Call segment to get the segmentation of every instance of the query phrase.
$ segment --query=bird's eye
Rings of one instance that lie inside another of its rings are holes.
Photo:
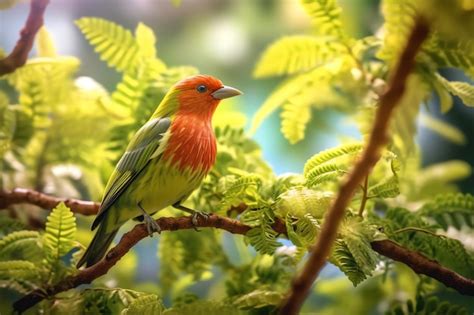
[[[197,86],[196,90],[200,93],[205,93],[207,91],[207,87],[204,85],[201,85]]]

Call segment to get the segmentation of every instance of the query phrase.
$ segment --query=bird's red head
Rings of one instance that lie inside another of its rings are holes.
[[[192,114],[202,116],[205,118],[211,119],[213,113],[221,100],[227,98],[242,94],[239,90],[226,86],[217,78],[207,75],[197,75],[185,79],[177,83],[175,87],[179,92],[178,98],[179,102],[179,107],[178,112],[185,114]]]

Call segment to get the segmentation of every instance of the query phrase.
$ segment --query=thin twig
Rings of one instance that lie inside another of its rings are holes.
[[[352,198],[355,191],[380,158],[382,150],[388,139],[387,132],[390,118],[393,110],[403,95],[407,78],[414,67],[416,54],[429,33],[429,28],[424,20],[418,18],[405,48],[401,55],[397,66],[391,77],[387,90],[381,97],[370,138],[362,156],[343,183],[336,198],[326,216],[316,243],[310,250],[310,255],[300,274],[295,277],[290,290],[280,310],[280,314],[289,315],[297,315],[309,292],[311,287],[325,263],[336,238],[338,228],[343,217],[346,208]]]
[[[29,14],[24,26],[20,33],[20,37],[11,53],[5,58],[0,60],[0,76],[10,73],[22,66],[26,63],[29,53],[32,48],[36,34],[43,24],[43,18],[45,10],[50,0],[31,0]]]
[[[446,236],[438,234],[434,232],[420,228],[414,227],[406,227],[394,231],[393,234],[396,234],[404,232],[408,232],[412,231],[419,232],[442,238],[446,238]]]
[[[144,224],[139,224],[123,236],[117,246],[111,249],[103,260],[95,265],[81,270],[75,275],[66,278],[54,285],[33,291],[14,304],[16,310],[21,312],[35,305],[45,298],[49,298],[60,292],[66,291],[82,284],[89,283],[107,273],[135,244],[148,235]],[[417,253],[404,248],[388,240],[372,242],[373,248],[376,252],[404,263],[413,268],[420,268],[425,264],[430,267],[426,270],[431,270],[429,276],[465,294],[474,295],[474,280],[467,279]],[[74,212],[88,215],[97,211],[98,204],[91,202],[59,198],[25,189],[15,189],[11,191],[0,191],[0,209],[5,205],[28,203],[40,206],[44,209],[53,209],[60,201],[69,200],[68,204]],[[213,214],[207,221],[198,216],[197,227],[210,227],[222,229],[234,234],[246,234],[251,227],[244,225],[239,221]],[[156,221],[164,231],[170,231],[194,228],[191,217],[179,217],[175,218],[161,218]],[[279,219],[271,226],[277,233],[287,235],[285,222]],[[395,245],[397,257],[391,255],[390,251]],[[456,281],[446,280],[454,273]]]

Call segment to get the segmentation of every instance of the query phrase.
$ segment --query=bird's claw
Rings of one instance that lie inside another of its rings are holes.
[[[157,232],[159,235],[161,231],[161,228],[158,223],[158,222],[154,220],[149,216],[144,216],[144,220],[146,225],[147,231],[150,237],[152,237],[154,233],[155,232]]]
[[[200,231],[197,227],[198,223],[198,217],[200,216],[205,220],[207,221],[209,219],[210,215],[209,213],[202,211],[194,211],[191,217],[192,223],[194,227],[194,231],[195,230],[199,232]]]

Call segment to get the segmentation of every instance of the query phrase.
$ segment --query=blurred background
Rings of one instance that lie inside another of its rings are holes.
[[[134,29],[139,21],[154,29],[158,39],[157,45],[158,55],[168,65],[193,65],[202,73],[218,76],[225,84],[240,88],[245,94],[236,100],[232,106],[246,114],[248,126],[253,115],[281,79],[256,80],[252,76],[254,67],[265,47],[283,35],[309,33],[310,20],[296,0],[262,0],[258,1],[226,0],[182,0],[180,4],[169,0],[52,0],[46,12],[45,23],[56,44],[59,54],[77,56],[81,61],[78,76],[89,76],[102,84],[107,90],[112,91],[122,76],[102,62],[75,25],[74,20],[86,16],[95,16],[111,20],[129,29]],[[350,123],[340,114],[327,110],[314,113],[304,140],[295,145],[290,145],[279,132],[280,120],[278,114],[274,114],[264,122],[255,135],[256,141],[261,145],[264,157],[277,174],[302,171],[305,161],[315,153],[338,144],[341,137],[359,137],[356,126]],[[474,111],[463,105],[456,98],[454,108],[447,115],[441,115],[436,101],[425,108],[430,114],[453,124],[464,132],[468,142],[463,145],[453,144],[421,126],[417,137],[422,149],[422,160],[424,165],[452,159],[460,159],[474,165],[474,132]],[[342,5],[345,28],[357,38],[376,32],[381,24],[379,0],[366,0],[352,1],[338,1]],[[8,52],[12,49],[27,15],[29,2],[25,1],[9,10],[0,11],[0,47]],[[136,280],[144,286],[156,279],[159,263],[156,259],[155,239],[147,239],[137,246],[138,258],[132,255],[119,263],[125,265],[129,259],[139,264]],[[474,193],[474,178],[472,175],[459,183],[462,192]],[[341,275],[334,266],[328,266],[321,277],[326,278]],[[444,73],[450,80],[465,80],[460,73],[453,71]],[[196,293],[211,286],[204,281],[192,288]],[[328,302],[315,298],[310,302],[315,304]],[[0,88],[13,92],[0,80]],[[223,103],[220,110],[225,111],[229,104]],[[370,287],[360,286],[365,290],[370,293]]]
[[[158,39],[157,47],[159,56],[169,65],[193,65],[203,73],[217,76],[226,84],[237,87],[246,93],[236,100],[237,107],[250,118],[281,79],[256,80],[252,78],[253,69],[265,47],[278,38],[284,35],[309,33],[310,19],[296,0],[270,0],[250,1],[228,0],[184,0],[178,3],[168,0],[137,0],[132,2],[124,0],[80,0],[53,0],[46,13],[45,24],[55,40],[59,54],[77,56],[82,62],[78,75],[91,76],[111,91],[120,80],[120,75],[99,59],[73,22],[80,17],[95,16],[111,20],[133,30],[140,21],[154,29]],[[332,111],[319,111],[314,115],[305,140],[291,147],[279,131],[280,126],[278,114],[273,114],[258,131],[255,138],[263,148],[264,157],[271,165],[277,174],[288,172],[300,172],[306,160],[316,152],[338,144],[336,134],[357,137],[357,129]],[[346,30],[358,38],[373,33],[382,25],[378,0],[349,1],[339,1],[342,6]],[[419,131],[419,142],[422,148],[422,157],[424,165],[451,159],[463,159],[474,164],[474,143],[469,142],[462,146],[454,144],[421,127]],[[0,11],[0,46],[7,52],[12,49],[28,12],[28,1],[5,11]],[[456,101],[455,107],[446,115],[440,115],[436,104],[430,105],[430,114],[452,123],[463,131],[467,137],[474,134],[473,111]],[[474,193],[474,177],[471,176],[460,183],[462,191]],[[464,80],[460,73],[450,72],[445,74],[450,80]]]

